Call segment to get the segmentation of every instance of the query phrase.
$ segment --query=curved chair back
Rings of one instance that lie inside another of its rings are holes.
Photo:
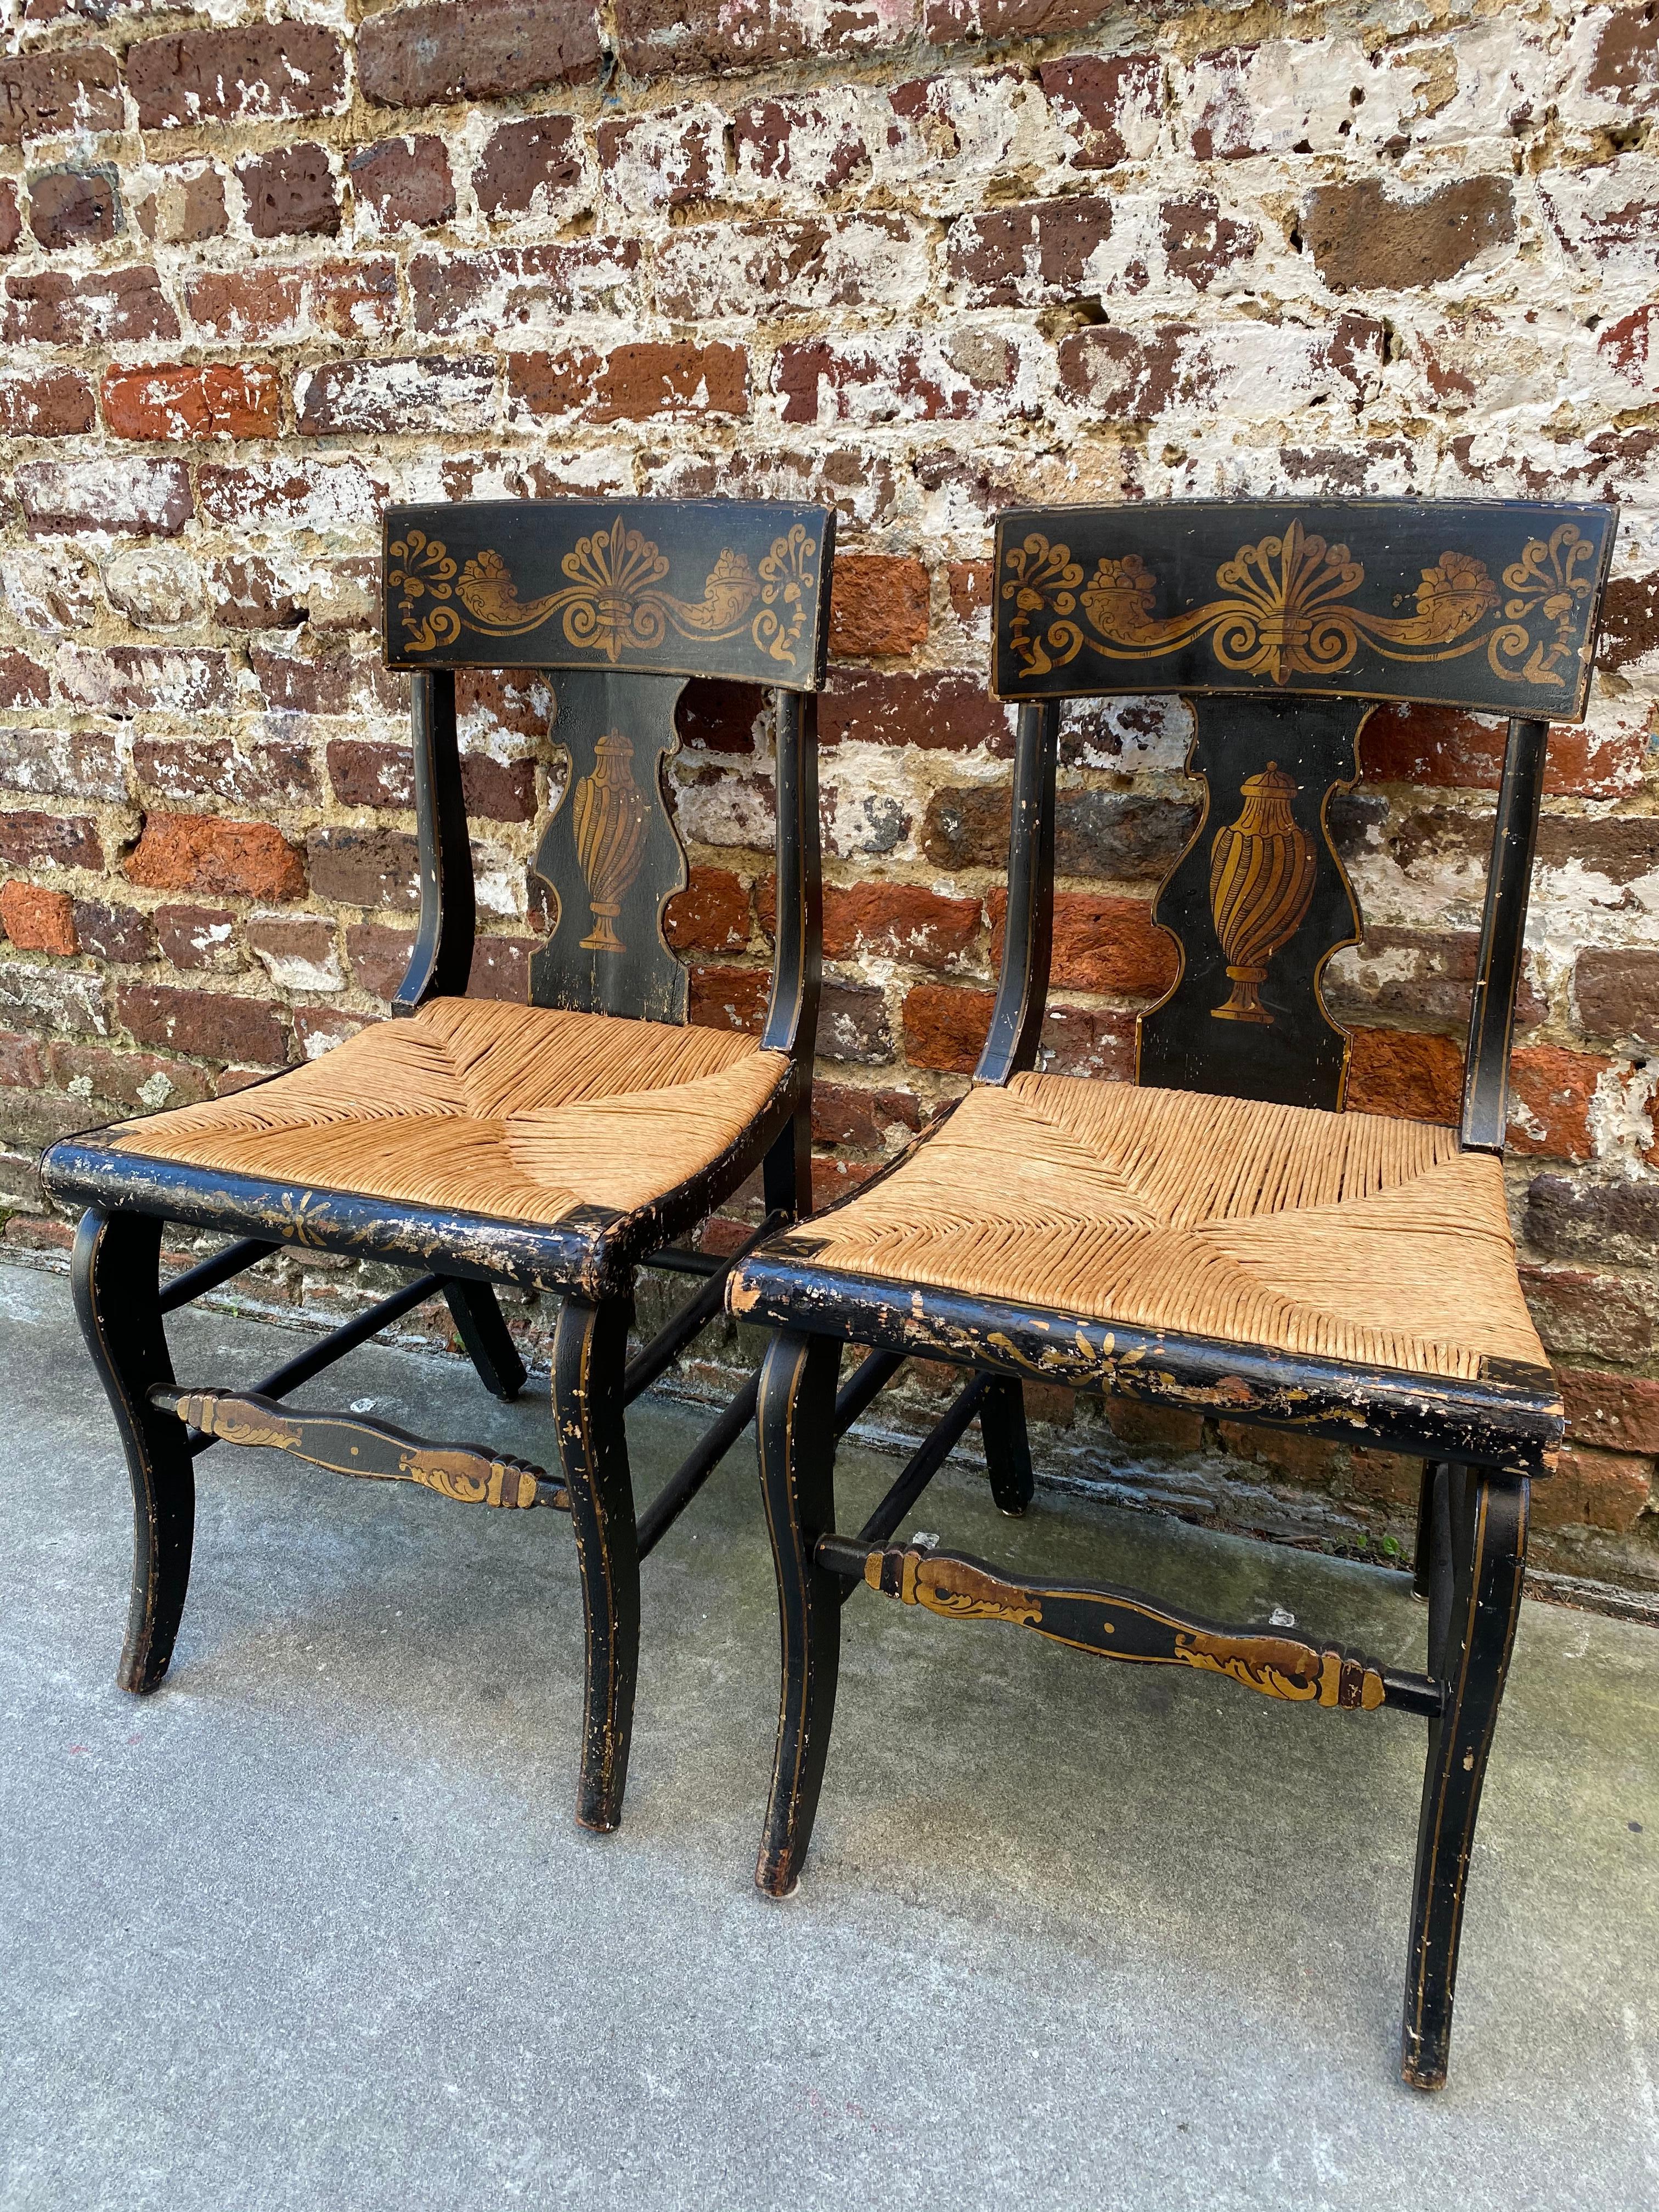
[[[688,978],[663,929],[666,902],[688,882],[685,848],[666,798],[663,766],[678,745],[674,713],[688,678],[714,678],[765,686],[775,696],[779,913],[768,1047],[810,1052],[815,1010],[818,899],[814,696],[823,681],[835,519],[828,509],[730,502],[514,501],[390,508],[385,520],[385,639],[388,665],[411,672],[422,890],[422,931],[395,1011],[464,991],[472,950],[472,886],[456,748],[454,671],[465,667],[543,669],[555,675],[556,736],[569,763],[563,791],[546,823],[533,866],[556,908],[551,936],[531,963],[531,1000],[540,1006],[685,1023]]]
[[[1320,979],[1334,952],[1359,937],[1358,906],[1330,834],[1328,805],[1357,779],[1358,732],[1376,702],[1432,702],[1510,717],[1466,1066],[1464,1143],[1502,1149],[1504,1085],[1548,724],[1583,719],[1617,510],[1609,507],[1399,501],[1184,502],[1005,514],[997,528],[993,685],[1000,697],[1033,703],[1021,714],[1007,955],[981,1078],[1002,1082],[1034,1056],[1047,984],[1058,702],[1069,696],[1181,692],[1196,719],[1187,767],[1204,787],[1200,826],[1160,888],[1153,915],[1179,948],[1176,983],[1138,1023],[1139,1082],[1328,1109],[1342,1105],[1350,1040],[1325,1009]]]

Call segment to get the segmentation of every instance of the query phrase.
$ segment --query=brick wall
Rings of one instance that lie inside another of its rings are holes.
[[[834,501],[842,519],[833,685],[823,712],[828,980],[817,1115],[824,1194],[864,1176],[972,1066],[998,942],[1010,732],[982,692],[990,518],[1008,501],[1297,491],[1608,497],[1626,507],[1592,723],[1553,741],[1517,1053],[1511,1189],[1531,1294],[1573,1412],[1572,1454],[1537,1504],[1544,1563],[1626,1588],[1659,1588],[1659,1291],[1654,1049],[1659,1043],[1659,771],[1653,748],[1659,594],[1659,170],[1651,150],[1659,33],[1652,3],[1091,6],[1090,0],[480,0],[367,9],[307,0],[304,21],[94,0],[22,0],[0,67],[0,1055],[7,1243],[60,1249],[29,1171],[40,1143],[106,1115],[192,1100],[311,1054],[383,1013],[410,928],[413,847],[402,687],[376,665],[376,517],[388,497],[715,492]],[[1357,1030],[1354,1105],[1436,1116],[1453,1113],[1499,738],[1473,719],[1416,711],[1376,717],[1340,828],[1369,933],[1331,972],[1334,1006]],[[1194,817],[1180,711],[1131,701],[1074,714],[1064,735],[1053,1065],[1123,1076],[1134,1015],[1169,974],[1146,902]],[[1397,1540],[1416,1480],[1405,1462],[1048,1396],[1048,1462],[1191,1511],[1352,1547]],[[771,787],[746,696],[709,690],[689,701],[678,803],[696,871],[676,917],[700,1020],[752,1022],[763,994]],[[475,988],[517,995],[538,924],[524,873],[550,766],[543,690],[486,678],[467,685],[464,730],[484,927]],[[349,1267],[282,1262],[263,1295],[323,1311],[361,1287]]]

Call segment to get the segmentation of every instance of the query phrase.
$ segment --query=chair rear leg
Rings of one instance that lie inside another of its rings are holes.
[[[582,1578],[586,1629],[585,1707],[576,1819],[584,1826],[607,1832],[618,1826],[626,1781],[638,1663],[640,1585],[635,1517],[624,1425],[623,1382],[630,1304],[625,1297],[592,1303],[571,1295],[561,1305],[552,1345],[552,1403]]]
[[[1431,1537],[1431,1670],[1441,1679],[1446,1699],[1443,1716],[1431,1726],[1417,1859],[1402,2041],[1402,2076],[1410,2086],[1434,2090],[1446,2079],[1460,1933],[1468,1867],[1486,1762],[1512,1649],[1523,1579],[1528,1499],[1527,1482],[1492,1479],[1476,1468],[1439,1468],[1428,1521]]]
[[[782,1656],[781,1695],[773,1781],[756,1875],[757,1886],[772,1896],[787,1896],[795,1887],[810,1843],[833,1719],[837,1685],[842,1579],[817,1565],[813,1553],[817,1536],[834,1530],[835,1404],[841,1349],[838,1340],[781,1332],[773,1338],[763,1364],[757,1419],[762,1486],[777,1577]]]
[[[75,1302],[82,1334],[112,1406],[124,1448],[134,1498],[135,1548],[128,1627],[116,1678],[120,1687],[142,1695],[157,1688],[167,1672],[184,1607],[191,1563],[195,1492],[187,1431],[173,1414],[151,1409],[146,1395],[153,1386],[174,1382],[159,1301],[159,1257],[163,1224],[159,1218],[90,1211],[80,1223],[71,1262]]]
[[[451,1278],[444,1283],[444,1293],[456,1330],[485,1389],[505,1403],[515,1400],[526,1380],[526,1369],[503,1318],[494,1290],[487,1282]]]
[[[1033,1495],[1034,1485],[1022,1385],[1018,1377],[1000,1377],[992,1382],[980,1406],[979,1415],[994,1501],[1004,1514],[1012,1516],[1023,1515]]]

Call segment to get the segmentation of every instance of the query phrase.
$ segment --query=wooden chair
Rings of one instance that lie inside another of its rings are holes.
[[[636,1523],[623,1409],[721,1310],[726,1265],[674,1243],[761,1167],[770,1227],[808,1205],[810,1074],[818,989],[819,892],[815,693],[823,680],[835,520],[822,509],[725,503],[522,501],[392,509],[385,525],[385,624],[389,665],[410,671],[421,908],[414,951],[389,1023],[367,1029],[310,1065],[222,1098],[56,1144],[42,1166],[52,1194],[86,1206],[73,1261],[79,1317],[122,1434],[136,1501],[137,1556],[121,1686],[148,1692],[167,1673],[185,1595],[191,1548],[194,1459],[217,1441],[272,1446],[343,1474],[411,1481],[452,1499],[508,1507],[568,1506],[574,1524],[586,1616],[586,1684],[577,1819],[601,1831],[616,1826],[623,1797],[636,1670],[640,1564],[753,1416],[752,1378]],[[770,1006],[761,1037],[687,1026],[688,978],[662,932],[665,902],[687,882],[685,857],[661,780],[689,675],[769,686],[775,700],[777,919]],[[555,671],[557,735],[569,774],[533,863],[558,908],[553,934],[531,962],[531,1004],[468,1000],[474,893],[457,748],[454,670],[479,665]],[[284,1413],[279,1401],[400,1316],[441,1292],[486,1385],[507,1399],[525,1378],[490,1285],[502,1282],[558,1293],[551,1394],[562,1479],[478,1446],[428,1443],[366,1419]],[[419,1268],[418,1278],[249,1389],[178,1386],[163,1317],[286,1243]],[[627,1359],[635,1269],[644,1263],[708,1278],[653,1342]],[[158,1290],[161,1234],[167,1219],[235,1237],[231,1247]]]
[[[1292,502],[1037,510],[1002,518],[995,547],[994,689],[1020,702],[1004,963],[975,1086],[891,1167],[824,1215],[767,1241],[732,1275],[731,1310],[778,1329],[762,1368],[761,1471],[777,1568],[785,1668],[775,1767],[756,1880],[775,1895],[794,1886],[810,1840],[834,1712],[842,1601],[860,1584],[952,1620],[999,1620],[1117,1661],[1190,1668],[1306,1705],[1417,1714],[1430,1723],[1405,2013],[1404,2078],[1424,2088],[1444,2081],[1461,1911],[1474,1820],[1521,1592],[1528,1480],[1549,1474],[1565,1425],[1554,1381],[1521,1294],[1504,1194],[1504,1088],[1548,720],[1581,717],[1615,514],[1607,507]],[[1416,1586],[1429,1600],[1428,1671],[1408,1673],[1327,1641],[1208,1622],[1128,1590],[1031,1581],[945,1550],[890,1545],[947,1448],[980,1412],[999,1503],[1021,1510],[1030,1479],[1008,1441],[1008,1391],[1025,1376],[1424,1456]],[[1358,912],[1326,825],[1330,797],[1350,786],[1370,702],[1425,699],[1510,715],[1479,957],[1461,1128],[1341,1112],[1349,1047],[1319,994],[1325,963],[1358,934]],[[1063,696],[1152,691],[1189,694],[1196,726],[1188,765],[1206,789],[1202,823],[1161,888],[1154,914],[1180,952],[1179,981],[1139,1024],[1134,1086],[1036,1073],[1051,940],[1056,729]],[[842,1341],[872,1348],[841,1397],[866,1404],[907,1354],[955,1363],[972,1376],[939,1429],[855,1535],[837,1531],[832,1482]]]

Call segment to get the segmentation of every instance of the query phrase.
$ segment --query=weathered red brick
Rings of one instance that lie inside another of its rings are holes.
[[[1170,935],[1152,925],[1148,902],[1143,900],[1086,893],[1060,892],[1054,897],[1051,981],[1056,987],[1138,1000],[1155,1000],[1164,995],[1176,981],[1177,955]],[[992,965],[1001,964],[1007,895],[1000,889],[993,891],[988,906],[994,929]]]
[[[1531,1522],[1540,1530],[1577,1526],[1616,1534],[1626,1534],[1651,1502],[1654,1467],[1651,1458],[1611,1451],[1570,1448],[1564,1450],[1553,1475],[1533,1486],[1529,1510]]]
[[[950,896],[908,884],[867,882],[850,886],[828,884],[824,886],[823,949],[829,958],[853,961],[872,955],[934,969],[949,967],[963,954],[978,933],[981,915],[978,899]]]
[[[1417,786],[1496,789],[1501,780],[1508,725],[1498,718],[1475,715],[1447,707],[1413,704],[1379,708],[1367,720],[1360,740],[1361,778],[1367,782],[1405,782]],[[1608,735],[1578,726],[1555,725],[1550,729],[1543,788],[1553,796],[1611,796],[1629,785],[1644,748],[1638,734]]]
[[[306,886],[305,868],[298,852],[273,824],[201,816],[152,812],[147,817],[140,842],[125,864],[128,878],[141,887],[281,902],[303,896]]]
[[[441,356],[325,363],[300,373],[296,384],[296,428],[301,435],[463,431],[475,427],[493,412],[495,370],[489,361]]]
[[[631,300],[641,251],[638,240],[604,237],[545,246],[469,253],[422,253],[410,259],[407,270],[416,332],[442,337],[491,336],[559,316],[607,307],[615,312]]]
[[[180,163],[162,170],[158,188],[139,199],[132,212],[138,229],[144,238],[171,245],[191,244],[223,234],[227,226],[223,178],[215,167]]]
[[[205,572],[210,600],[216,619],[227,629],[246,631],[292,628],[303,618],[303,606],[276,567],[258,555],[209,562]]]
[[[6,278],[0,309],[0,338],[9,343],[35,342],[62,346],[98,346],[123,343],[177,339],[180,334],[178,319],[155,267],[144,265],[98,270],[79,277],[52,270],[17,270]]]
[[[1060,303],[1086,287],[1088,261],[1112,234],[1112,208],[1107,198],[1079,197],[1017,205],[958,218],[947,240],[947,263],[951,277],[963,287],[968,304],[979,307],[1042,306]]]
[[[812,1095],[812,1130],[815,1141],[873,1151],[883,1147],[890,1132],[914,1131],[921,1126],[921,1103],[911,1092],[890,1089],[872,1089],[844,1083],[814,1082]]]
[[[190,280],[185,300],[193,324],[207,336],[234,341],[300,338],[316,331],[362,341],[386,336],[396,325],[398,315],[396,264],[387,256],[375,256],[356,260],[315,263],[296,269],[205,272]]]
[[[10,179],[0,182],[0,254],[9,254],[14,251],[21,235],[22,225],[15,184]]]
[[[1578,953],[1574,969],[1574,992],[1581,1023],[1591,1036],[1627,1038],[1639,1044],[1659,1045],[1659,952],[1643,949],[1609,950],[1587,948]]]
[[[739,177],[791,181],[823,193],[836,192],[865,179],[871,167],[870,150],[856,124],[827,100],[808,97],[762,99],[737,108],[732,119],[733,152]]]
[[[1595,1146],[1589,1123],[1589,1111],[1599,1078],[1613,1064],[1605,1058],[1547,1045],[1529,1045],[1516,1048],[1510,1059],[1508,1148],[1512,1152],[1582,1162],[1595,1157]]]
[[[1659,1453],[1659,1378],[1565,1366],[1557,1371],[1571,1437],[1576,1443],[1598,1446],[1613,1450],[1649,1454]]]
[[[135,1115],[197,1103],[213,1095],[211,1083],[187,1061],[131,1050],[64,1040],[53,1040],[48,1048],[52,1079],[61,1086],[116,1112]]]
[[[676,951],[714,952],[740,951],[748,945],[753,929],[750,893],[739,878],[729,870],[696,866],[690,870],[686,888],[670,899],[663,916],[665,936]]]
[[[137,43],[126,51],[125,67],[128,87],[137,104],[139,127],[147,130],[180,125],[319,115],[336,111],[344,103],[344,55],[336,33],[319,26],[286,21],[225,29],[199,29]]]
[[[927,640],[929,613],[929,582],[927,570],[920,562],[910,557],[867,555],[839,557],[833,577],[830,619],[830,651],[840,657],[866,659],[905,656]]]
[[[58,664],[58,684],[65,697],[78,705],[125,717],[160,708],[189,714],[223,711],[231,705],[234,690],[223,653],[213,648],[133,647],[85,647],[70,646],[61,649]]]
[[[121,986],[116,994],[118,1019],[137,1042],[206,1059],[271,1068],[283,1066],[289,1059],[288,1037],[282,1023],[270,1006],[256,1000],[171,986],[133,983]]]
[[[27,869],[41,866],[101,871],[105,860],[95,823],[89,817],[55,815],[27,810],[0,812],[0,860],[15,868]]]
[[[1457,1044],[1449,1038],[1413,1031],[1361,1029],[1352,1037],[1346,1101],[1347,1110],[1452,1124],[1461,1121],[1464,1055]]]
[[[515,414],[544,417],[582,411],[589,421],[602,423],[621,419],[643,420],[656,416],[745,415],[748,411],[747,357],[744,349],[722,344],[636,343],[617,348],[606,358],[583,349],[508,356],[507,387],[509,406]]]
[[[49,890],[18,878],[0,884],[0,920],[10,941],[21,950],[68,955],[78,951],[72,902],[67,893]]]
[[[191,514],[189,476],[181,462],[129,459],[112,456],[89,461],[30,463],[16,469],[15,486],[30,531],[38,536],[81,532],[173,537],[182,532]]]
[[[358,988],[389,1002],[406,974],[415,943],[414,933],[368,924],[350,924],[346,930],[347,953],[353,981]]]
[[[67,169],[47,170],[34,176],[30,184],[30,228],[38,243],[46,251],[54,252],[82,245],[103,243],[114,237],[119,223],[115,179],[112,171]]]
[[[1528,1302],[1542,1341],[1551,1352],[1565,1352],[1599,1362],[1645,1363],[1659,1340],[1659,1284],[1587,1270],[1524,1265],[1520,1271]]]
[[[1650,3],[1604,11],[1585,80],[1586,89],[1608,96],[1618,105],[1640,112],[1652,107],[1659,95],[1659,15]]]
[[[96,132],[121,131],[125,119],[116,56],[106,48],[92,46],[6,57],[0,64],[0,144],[17,145],[30,138],[76,131]]]
[[[481,211],[495,216],[528,211],[541,193],[546,204],[580,184],[582,178],[581,140],[573,117],[555,115],[532,117],[499,125],[485,143],[474,173],[474,188]]]
[[[1007,737],[1007,710],[973,677],[835,671],[820,701],[817,723],[820,747],[831,748],[846,742],[966,750],[982,744],[999,750]]]
[[[422,134],[382,140],[352,155],[348,166],[356,204],[372,211],[380,229],[428,228],[449,221],[456,212],[455,191],[445,143],[434,134]]]
[[[340,220],[337,194],[327,150],[317,143],[303,143],[249,156],[237,162],[235,174],[245,196],[250,228],[255,237],[333,235],[338,233]]]
[[[1110,168],[1130,156],[1132,141],[1135,153],[1150,151],[1150,140],[1164,107],[1164,68],[1158,56],[1150,52],[1109,57],[1074,56],[1041,64],[1036,73],[1043,93],[1066,128],[1073,130],[1078,143],[1071,161],[1079,168]]]
[[[548,84],[589,82],[598,73],[601,51],[597,12],[586,0],[439,0],[441,4],[386,9],[362,23],[357,40],[360,75],[364,97],[380,105],[415,107],[460,98],[477,100],[527,92]]]
[[[905,1058],[915,1066],[963,1073],[972,1073],[988,1035],[995,998],[990,990],[935,984],[919,984],[907,992],[902,1008],[902,1033]]]
[[[1201,191],[1162,203],[1158,211],[1158,228],[1169,273],[1206,291],[1217,279],[1253,256],[1261,237],[1254,223],[1224,214],[1215,193]]]
[[[759,1033],[763,1024],[769,996],[770,977],[765,969],[737,967],[695,965],[689,974],[689,1018],[694,1025]]]
[[[252,739],[242,750],[228,737],[160,739],[140,735],[133,743],[133,767],[143,793],[176,802],[209,799],[251,810],[309,805],[319,797],[319,781],[307,746],[283,737]]]
[[[791,0],[757,0],[735,11],[720,0],[618,0],[617,20],[619,51],[629,74],[641,79],[693,70],[712,72],[841,48],[860,53],[903,40],[913,29],[913,5],[881,4],[881,0],[850,0],[824,20]]]
[[[154,920],[162,957],[173,968],[182,971],[235,972],[245,965],[235,937],[235,916],[230,910],[189,905],[165,904],[155,910]]]
[[[985,561],[961,561],[950,563],[947,571],[947,583],[952,605],[959,621],[965,624],[990,605],[994,582],[992,563]]]
[[[153,957],[157,947],[149,917],[137,908],[114,906],[104,901],[78,900],[74,902],[74,923],[80,950],[93,957],[106,962],[132,963]]]
[[[252,363],[203,366],[112,368],[106,372],[100,391],[106,427],[113,436],[134,440],[188,440],[273,437],[280,431],[280,384],[275,369]]]
[[[412,912],[418,905],[418,859],[415,838],[409,834],[380,828],[363,830],[344,828],[316,830],[307,839],[307,863],[313,890],[320,897],[366,909],[394,908]]]
[[[840,341],[816,337],[781,346],[774,358],[773,388],[784,398],[783,419],[790,422],[965,419],[1006,404],[1003,398],[1014,381],[1018,359],[1013,345],[1000,334],[969,330],[948,335],[915,334],[895,340]]]
[[[23,1033],[0,1030],[0,1085],[9,1090],[39,1090],[47,1081],[46,1063],[41,1040]]]
[[[94,390],[88,380],[79,371],[64,367],[44,365],[27,373],[0,378],[0,435],[13,437],[56,437],[78,434],[94,428],[95,420]]]
[[[0,708],[15,708],[45,704],[50,696],[51,681],[48,671],[28,655],[14,648],[0,648]],[[4,742],[9,744],[11,733],[7,732]]]
[[[1376,179],[1316,186],[1304,203],[1300,231],[1322,280],[1333,290],[1403,290],[1431,285],[1450,277],[1492,246],[1513,242],[1516,228],[1511,184],[1507,175],[1460,178],[1419,196],[1397,197]]]

